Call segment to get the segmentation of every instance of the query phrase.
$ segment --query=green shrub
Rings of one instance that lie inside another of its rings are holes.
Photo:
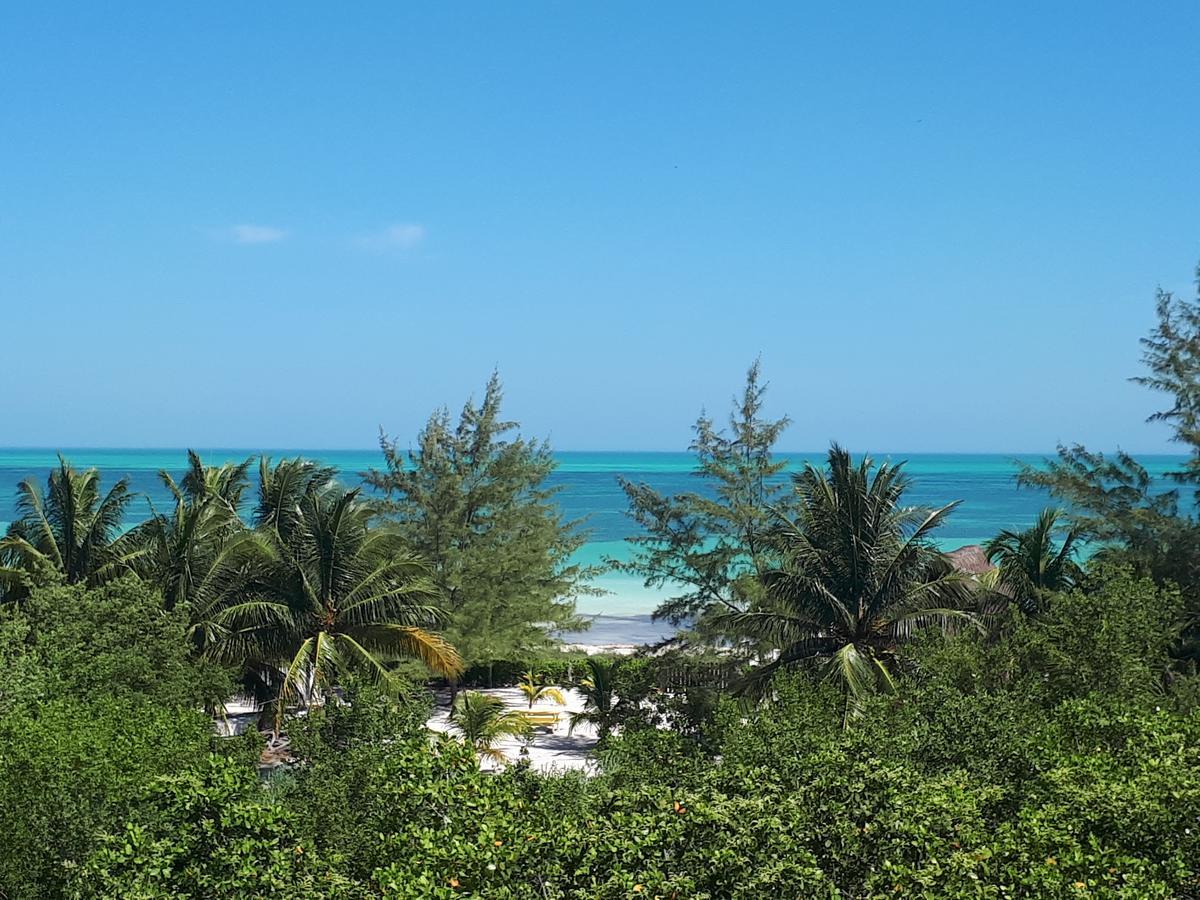
[[[432,710],[432,699],[428,693],[413,686],[405,690],[398,697],[392,696],[367,682],[351,681],[344,687],[341,697],[322,706],[311,708],[306,715],[288,720],[287,730],[293,752],[303,759],[313,760],[340,753],[357,746],[377,744],[424,734],[426,723]]]
[[[184,636],[188,620],[182,610],[164,611],[160,595],[152,588],[130,576],[91,590],[81,585],[58,585],[36,588],[17,610],[6,613],[25,630],[24,659],[31,661],[43,672],[42,691],[51,696],[66,694],[83,698],[124,695],[169,706],[197,706],[225,699],[232,691],[232,683],[224,669],[193,657]]]
[[[73,894],[79,897],[198,898],[221,897],[272,898],[348,898],[369,896],[366,890],[336,873],[330,861],[322,860],[310,845],[297,836],[285,808],[267,798],[252,771],[221,756],[211,756],[205,763],[182,774],[161,778],[138,816],[121,830],[109,833],[75,878]]]
[[[526,672],[531,671],[551,684],[568,685],[574,683],[585,669],[586,653],[565,653],[561,654],[541,654],[526,658],[514,659],[500,659],[472,664],[459,679],[460,686],[470,688],[510,687],[517,685]]]
[[[70,697],[49,701],[36,710],[24,708],[0,718],[0,834],[0,896],[28,898],[61,897],[70,867],[83,861],[94,847],[97,832],[120,826],[158,776],[182,769],[207,755],[212,737],[211,720],[197,711],[178,711],[127,699],[101,699],[88,703]]]

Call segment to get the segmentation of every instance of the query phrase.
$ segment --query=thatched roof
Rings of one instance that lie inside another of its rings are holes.
[[[988,559],[982,547],[978,545],[967,545],[947,552],[947,556],[956,570],[962,573],[972,575],[981,575],[995,568]]]

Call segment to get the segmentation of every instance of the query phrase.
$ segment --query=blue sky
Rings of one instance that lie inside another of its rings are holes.
[[[562,449],[683,449],[700,406],[723,411],[750,361],[761,353],[775,409],[793,415],[787,449],[819,448],[835,437],[855,450],[1044,451],[1060,440],[1146,451],[1166,449],[1162,430],[1140,423],[1156,400],[1132,384],[1157,285],[1189,293],[1200,250],[1200,7],[1193,2],[1140,4],[715,4],[573,4],[5,4],[0,14],[0,359],[6,379],[0,445],[370,447],[379,428],[410,436],[435,405],[457,406],[499,366],[512,415]]]

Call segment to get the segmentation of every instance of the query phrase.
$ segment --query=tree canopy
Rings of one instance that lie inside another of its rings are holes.
[[[287,460],[269,471],[265,468],[258,518],[267,536],[266,562],[246,582],[208,613],[219,636],[210,653],[229,662],[248,660],[282,671],[278,697],[281,709],[295,701],[307,705],[319,694],[327,694],[345,675],[356,674],[386,688],[396,681],[386,663],[413,657],[441,675],[454,676],[462,670],[461,660],[452,645],[432,629],[441,623],[440,596],[424,563],[410,553],[402,537],[391,530],[369,527],[376,514],[357,489],[347,490],[321,477],[308,477],[302,494],[280,484],[295,475],[296,464]]]
[[[522,655],[549,646],[556,631],[581,629],[586,623],[575,612],[575,598],[589,591],[590,569],[577,563],[573,556],[585,540],[582,523],[566,520],[554,501],[557,490],[550,481],[556,465],[548,443],[520,437],[517,424],[501,417],[502,389],[498,376],[492,375],[481,402],[468,401],[455,423],[445,409],[435,412],[420,433],[415,449],[406,451],[398,440],[380,438],[386,468],[365,473],[365,480],[385,496],[384,508],[408,546],[430,564],[432,579],[442,593],[449,619],[445,634],[469,664]]]
[[[33,479],[25,479],[17,487],[17,517],[0,543],[0,586],[5,596],[18,597],[27,589],[27,580],[20,578],[44,570],[58,571],[69,584],[81,583],[98,584],[126,570],[138,553],[136,545],[119,537],[124,514],[133,497],[127,479],[120,479],[105,493],[97,469],[78,471],[60,454],[58,467],[50,472],[44,493]]]
[[[1182,634],[1177,653],[1190,666],[1200,660],[1200,522],[1196,500],[1200,500],[1200,429],[1197,425],[1200,408],[1200,272],[1198,268],[1197,299],[1191,300],[1160,290],[1156,299],[1157,325],[1141,342],[1146,373],[1130,379],[1168,397],[1170,405],[1150,416],[1150,421],[1162,421],[1172,428],[1172,439],[1183,446],[1189,456],[1187,463],[1167,475],[1178,487],[1164,489],[1157,485],[1145,465],[1132,455],[1121,451],[1109,455],[1089,450],[1081,445],[1059,445],[1056,457],[1039,465],[1023,465],[1018,479],[1022,485],[1045,489],[1063,502],[1080,535],[1099,544],[1100,558],[1126,563],[1164,583],[1169,582],[1182,587],[1187,601],[1186,619],[1192,624]],[[1193,487],[1190,502],[1181,502],[1180,487]]]
[[[786,462],[773,458],[774,447],[791,420],[763,418],[766,384],[762,382],[758,360],[749,369],[741,396],[735,399],[725,430],[703,412],[696,422],[690,451],[695,454],[698,490],[667,497],[649,485],[619,479],[629,502],[629,515],[640,531],[628,539],[635,549],[629,560],[611,562],[616,569],[643,577],[647,587],[664,588],[676,593],[656,609],[653,616],[675,624],[691,626],[698,636],[709,633],[713,615],[745,610],[759,594],[762,574],[773,565],[773,548],[765,536],[777,512],[788,510],[790,501],[782,475]]]
[[[792,478],[797,512],[793,519],[780,514],[767,535],[779,564],[763,574],[764,596],[747,610],[723,615],[717,621],[733,635],[746,638],[776,654],[773,660],[752,668],[742,687],[761,691],[766,680],[783,668],[818,664],[826,677],[838,681],[852,702],[878,687],[892,690],[896,654],[900,643],[921,628],[936,627],[946,630],[979,625],[971,610],[977,593],[971,582],[952,569],[930,538],[958,503],[931,510],[902,504],[909,483],[901,464],[876,464],[867,456],[855,464],[848,452],[834,444],[824,469],[809,464]]]

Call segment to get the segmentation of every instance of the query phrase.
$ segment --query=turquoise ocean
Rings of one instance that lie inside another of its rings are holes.
[[[910,498],[915,505],[940,505],[956,500],[963,501],[937,536],[946,549],[984,541],[1001,529],[1027,527],[1050,499],[1041,492],[1017,487],[1015,477],[1019,463],[1039,463],[1044,456],[1030,455],[916,453],[912,454],[875,454],[877,459],[903,460],[914,482]],[[582,563],[601,563],[605,558],[627,558],[629,546],[625,539],[636,529],[625,514],[625,498],[617,482],[617,476],[647,483],[666,493],[698,490],[700,484],[693,474],[693,458],[685,453],[647,452],[560,452],[552,483],[559,488],[558,499],[567,518],[584,520],[588,541],[578,555]],[[612,573],[601,576],[595,584],[608,593],[580,600],[580,611],[595,618],[585,640],[601,643],[647,641],[670,633],[671,629],[649,618],[663,593],[645,588],[637,578]],[[183,449],[63,449],[63,454],[77,467],[98,467],[106,486],[126,476],[139,496],[130,507],[130,523],[148,515],[150,502],[165,510],[170,500],[157,475],[161,469],[177,474],[187,462]],[[300,455],[338,467],[346,484],[356,484],[364,470],[383,465],[378,450],[248,450],[224,448],[197,449],[207,464],[237,461],[264,453],[275,458]],[[15,487],[22,479],[35,478],[41,485],[57,459],[55,449],[0,449],[0,529],[14,517]],[[1157,476],[1179,465],[1181,457],[1163,455],[1139,457]],[[781,454],[793,469],[822,459],[821,454]]]

